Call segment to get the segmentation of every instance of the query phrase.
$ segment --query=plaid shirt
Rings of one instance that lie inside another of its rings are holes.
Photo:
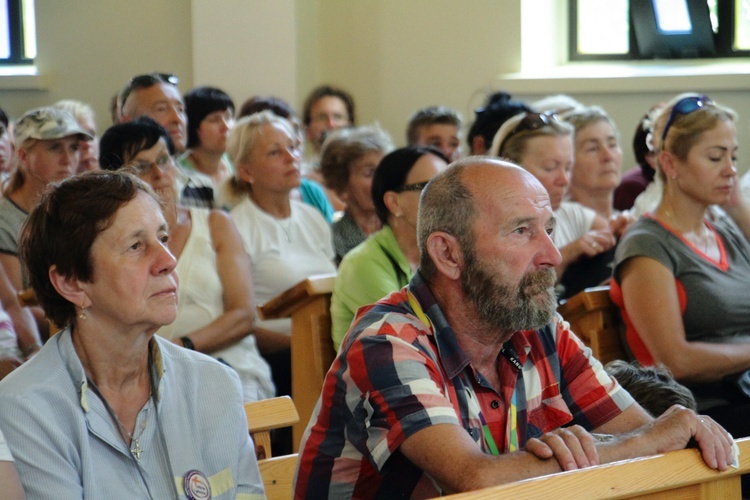
[[[557,315],[552,323],[537,331],[519,331],[508,342],[496,363],[503,387],[500,394],[474,369],[421,275],[417,273],[408,286],[373,305],[360,309],[354,323],[326,377],[322,393],[303,439],[295,482],[295,498],[352,498],[431,497],[442,494],[438,486],[399,452],[399,447],[407,437],[428,426],[446,423],[463,426],[485,453],[521,450],[528,439],[567,425],[578,424],[589,430],[599,427],[624,411],[634,400],[604,370]]]

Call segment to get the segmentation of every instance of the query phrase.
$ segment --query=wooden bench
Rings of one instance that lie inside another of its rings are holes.
[[[446,497],[454,500],[463,499],[471,500],[505,498],[542,499],[546,498],[563,499],[640,498],[659,499],[741,499],[740,475],[750,472],[750,437],[738,440],[740,451],[739,469],[731,469],[721,473],[708,468],[703,462],[698,450],[688,449],[660,455],[629,460],[568,472],[559,473]]]
[[[335,356],[331,335],[330,300],[336,274],[312,276],[258,307],[260,318],[265,319],[292,318],[291,351],[292,396],[299,415],[299,422],[293,426],[293,450],[297,451],[303,434],[321,392],[324,378]]]
[[[629,357],[621,342],[619,331],[620,320],[617,308],[610,299],[608,286],[602,286],[585,289],[561,304],[558,308],[558,312],[570,324],[571,330],[592,350],[593,356],[604,364],[616,359],[629,360]]]

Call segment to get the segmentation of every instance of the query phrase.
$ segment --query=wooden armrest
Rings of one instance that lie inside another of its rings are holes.
[[[573,471],[549,475],[446,497],[453,499],[540,498],[570,499],[587,498],[689,498],[694,499],[741,498],[739,476],[750,471],[750,437],[736,441],[741,452],[739,468],[721,472],[708,468],[703,461],[699,451],[695,449],[682,450],[655,456],[634,459]]]
[[[258,306],[258,310],[260,318],[266,320],[290,317],[293,311],[311,299],[318,295],[326,294],[332,292],[336,274],[328,274],[314,275],[281,293],[264,304]]]
[[[292,400],[288,395],[272,398],[244,404],[249,432],[256,432],[291,426],[299,421],[299,416],[295,406]]]

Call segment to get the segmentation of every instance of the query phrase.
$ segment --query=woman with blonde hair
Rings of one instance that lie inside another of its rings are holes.
[[[300,164],[301,154],[299,137],[290,122],[268,110],[238,120],[228,140],[227,152],[235,168],[235,174],[223,188],[236,202],[230,214],[236,225],[251,260],[255,303],[262,304],[311,275],[335,272],[334,257],[330,227],[317,210],[309,205],[290,198],[290,192],[300,185]],[[291,387],[290,354],[291,323],[289,319],[273,320],[256,320],[255,334],[260,350],[271,366],[278,394],[289,394]]]
[[[42,194],[49,184],[63,180],[75,174],[78,168],[80,156],[79,146],[81,141],[93,139],[91,135],[77,124],[74,118],[69,112],[53,107],[44,107],[28,111],[14,124],[14,134],[17,151],[16,157],[17,163],[16,167],[4,188],[3,196],[0,200],[0,262],[16,292],[27,289],[28,281],[22,270],[21,263],[18,257],[18,243],[22,226],[30,213],[37,205]],[[48,327],[41,308],[34,307],[33,311],[41,332],[44,337]]]
[[[557,290],[562,297],[572,295],[587,286],[594,286],[609,278],[610,270],[606,265],[612,257],[606,253],[614,247],[615,242],[608,221],[593,210],[576,202],[566,201],[569,189],[574,160],[572,135],[574,130],[571,125],[560,120],[556,114],[538,113],[523,113],[510,119],[503,124],[494,138],[491,150],[492,155],[506,158],[518,164],[538,179],[548,192],[552,208],[555,213],[557,222],[552,238],[562,255],[562,262],[557,268],[558,277],[564,285]],[[598,269],[597,273],[592,273],[591,269]],[[599,260],[605,260],[604,265]]]
[[[750,435],[750,305],[746,298],[750,283],[750,205],[740,196],[736,174],[737,142],[734,111],[698,94],[687,94],[676,97],[664,107],[656,119],[653,130],[653,142],[656,147],[658,173],[664,185],[661,201],[654,212],[641,217],[626,233],[617,250],[611,293],[613,301],[620,307],[626,327],[627,344],[637,360],[645,366],[663,362],[677,379],[693,391],[700,411],[711,416],[737,437]],[[713,205],[722,205],[728,213],[711,218],[708,213]]]

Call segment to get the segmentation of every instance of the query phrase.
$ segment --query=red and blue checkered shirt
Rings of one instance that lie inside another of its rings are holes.
[[[322,393],[302,441],[299,464],[295,479],[295,498],[421,498],[438,496],[442,492],[433,480],[398,451],[405,438],[428,426],[447,423],[462,426],[482,450],[489,454],[495,443],[501,453],[513,450],[512,442],[522,448],[528,439],[567,425],[578,424],[589,430],[596,429],[624,411],[634,400],[605,371],[558,316],[541,330],[516,332],[496,361],[503,387],[500,394],[474,369],[421,275],[417,273],[408,286],[373,305],[360,309],[335,361],[326,376]],[[489,441],[483,431],[483,421],[492,437]],[[510,421],[514,414],[517,425],[513,428]]]

